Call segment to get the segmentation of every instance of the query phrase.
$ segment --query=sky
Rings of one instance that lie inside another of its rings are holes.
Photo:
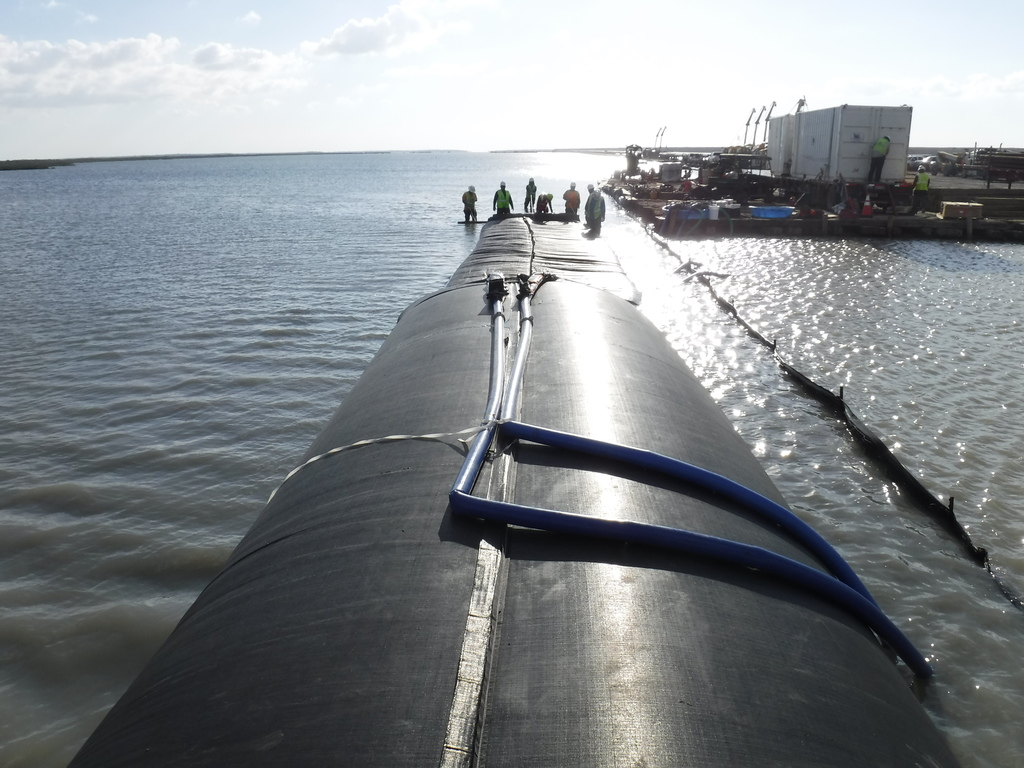
[[[575,149],[654,145],[661,127],[663,146],[718,147],[754,140],[757,114],[787,115],[804,99],[809,110],[852,104],[913,107],[911,146],[958,148],[981,146],[1024,147],[1024,0],[854,2],[715,0],[592,0],[588,2],[452,0],[0,0],[0,160],[196,153],[241,153],[318,151]]]

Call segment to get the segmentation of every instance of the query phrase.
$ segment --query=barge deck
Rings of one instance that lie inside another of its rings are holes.
[[[748,205],[732,211],[722,210],[717,220],[706,217],[672,220],[668,211],[671,205],[686,202],[682,194],[623,185],[618,179],[604,184],[604,191],[618,202],[622,208],[668,239],[735,237],[870,237],[1024,242],[1024,189],[992,189],[981,179],[935,176],[926,209],[916,214],[885,212],[836,214],[828,211],[795,211],[793,215],[785,218],[754,218]]]

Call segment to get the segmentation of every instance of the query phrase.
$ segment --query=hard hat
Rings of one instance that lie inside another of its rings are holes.
[[[501,187],[505,187],[506,185],[507,184],[503,181],[499,183]]]
[[[593,191],[594,189],[594,185],[592,184],[588,184],[588,188],[587,186],[588,191]]]
[[[926,172],[926,168],[924,165],[920,165],[917,170],[919,171],[917,172]]]
[[[882,137],[886,140],[891,140],[889,136],[888,137],[887,135]]]
[[[475,192],[475,187],[472,185],[469,186],[469,191],[471,192]]]
[[[553,193],[548,193],[547,195],[547,199],[550,200],[552,200],[554,196]]]
[[[570,187],[571,189],[575,189],[576,188],[576,184],[575,182],[571,182]]]
[[[534,178],[532,177],[530,177],[529,182],[532,183],[534,182]]]

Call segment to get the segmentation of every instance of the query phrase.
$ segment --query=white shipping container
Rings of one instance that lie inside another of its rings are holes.
[[[843,105],[838,107],[780,116],[769,121],[768,151],[774,174],[801,178],[820,178],[826,181],[834,181],[841,177],[848,182],[866,182],[869,168],[871,149],[876,140],[883,136],[890,136],[891,144],[881,176],[882,183],[902,181],[906,173],[912,112],[912,106],[895,107]]]

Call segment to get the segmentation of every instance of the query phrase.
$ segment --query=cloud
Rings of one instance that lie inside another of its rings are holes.
[[[255,11],[250,11],[238,20],[243,24],[251,26],[256,26],[261,22],[262,18],[260,14]]]
[[[424,65],[416,65],[404,67],[395,67],[387,69],[384,74],[388,77],[397,80],[423,80],[448,79],[457,80],[465,75],[465,67],[462,62],[436,62]]]
[[[302,42],[301,51],[312,56],[379,54],[393,55],[412,50],[419,50],[435,43],[447,29],[446,25],[432,23],[420,9],[426,7],[424,3],[406,0],[400,4],[390,6],[384,15],[377,18],[354,19],[335,29],[331,35],[318,41]]]
[[[361,83],[350,92],[339,95],[333,99],[333,104],[345,108],[354,108],[361,107],[369,103],[379,106],[387,102],[388,87],[383,84],[375,84]]]
[[[957,77],[938,75],[924,79],[904,78],[840,78],[829,83],[836,86],[836,92],[850,93],[902,103],[910,103],[919,98],[932,98],[974,101],[1011,96],[1024,95],[1024,70],[998,75],[979,73]]]
[[[991,76],[986,74],[971,76],[968,80],[962,96],[966,97],[998,97],[1008,95],[1019,95],[1024,94],[1024,71],[1018,71],[999,76]]]
[[[434,3],[435,7],[446,12],[460,12],[470,8],[497,8],[501,3],[497,0],[436,0]]]
[[[924,97],[972,101],[1024,94],[1024,71],[997,76],[986,74],[974,74],[959,78],[944,76],[935,76],[925,80],[905,83],[904,93],[919,94]]]
[[[250,72],[272,72],[280,67],[282,59],[266,50],[249,48],[237,48],[229,44],[211,43],[196,50],[192,56],[192,63],[201,70],[242,70]]]
[[[210,103],[250,93],[298,90],[306,85],[299,75],[308,65],[300,57],[293,55],[279,56],[264,50],[210,43],[184,57],[178,39],[151,34],[144,38],[130,38],[101,43],[84,43],[74,40],[59,45],[44,41],[19,43],[0,34],[0,106],[72,106],[166,99],[179,99]]]
[[[79,24],[86,23],[90,24],[98,22],[98,16],[92,13],[87,13],[80,10],[75,10],[75,23]],[[58,0],[47,0],[47,2],[40,3],[40,7],[48,11],[69,7],[69,4]]]

